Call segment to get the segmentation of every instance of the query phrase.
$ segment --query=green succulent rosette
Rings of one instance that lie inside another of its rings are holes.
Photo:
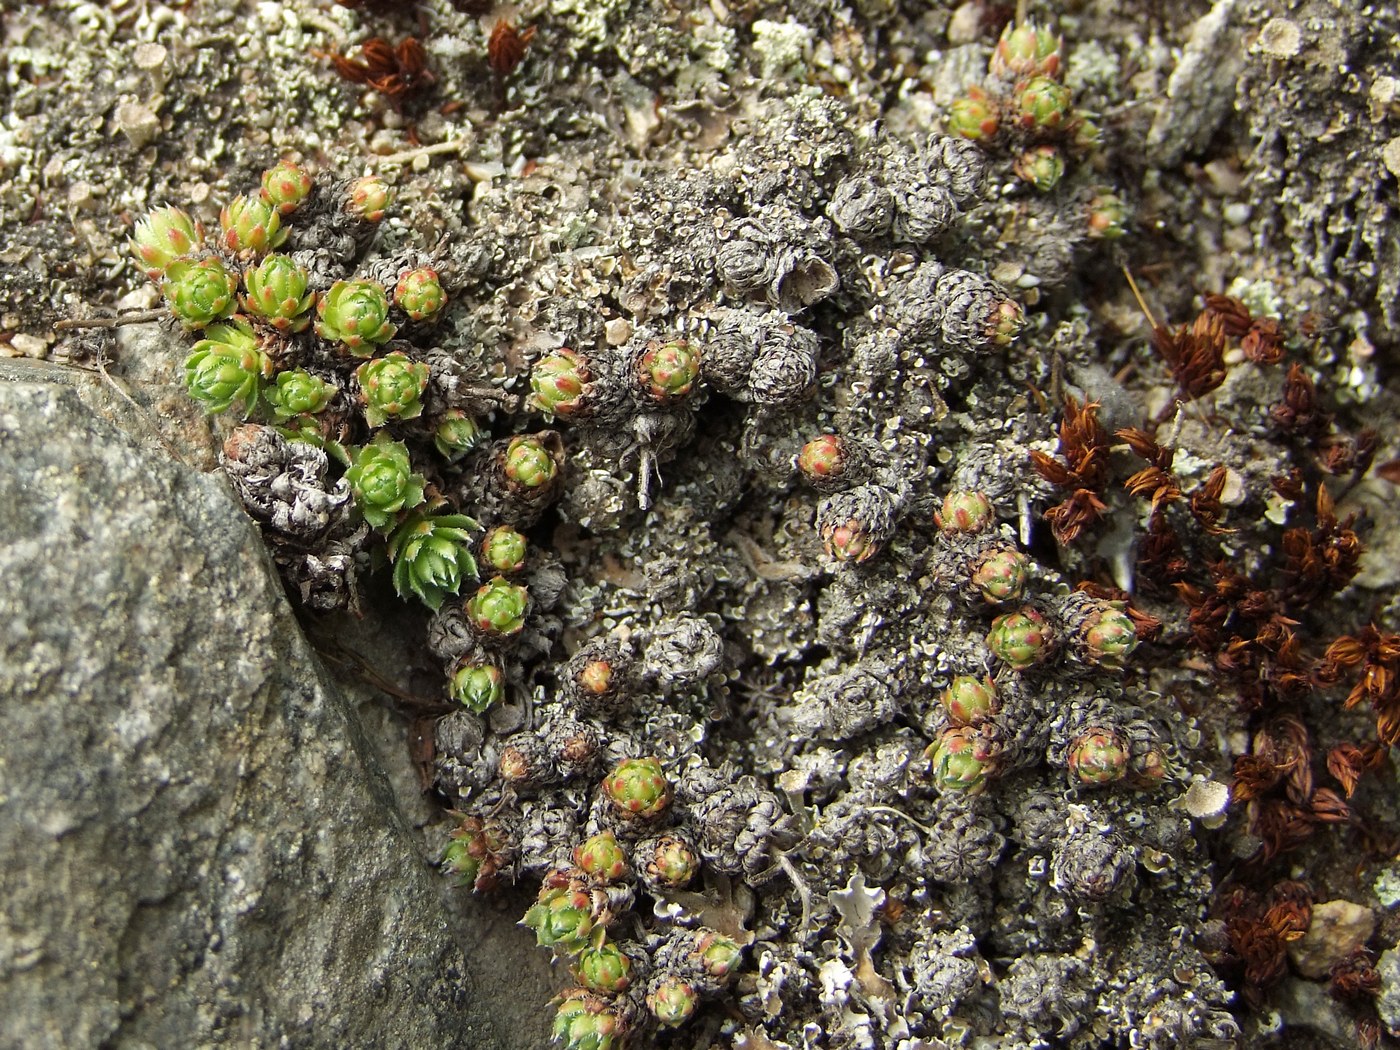
[[[449,681],[449,691],[452,698],[477,714],[482,714],[504,697],[504,677],[500,669],[492,664],[470,663],[459,667],[453,672]]]
[[[388,321],[389,302],[383,286],[372,280],[344,280],[335,282],[316,303],[318,317],[315,327],[317,335],[328,341],[342,344],[352,355],[369,358],[376,347],[390,340],[397,331],[397,327]]]
[[[394,293],[394,303],[414,321],[422,321],[439,313],[446,304],[447,297],[436,271],[428,267],[418,267],[402,275],[396,285]]]
[[[263,259],[258,266],[247,271],[244,278],[247,291],[242,300],[245,311],[283,332],[300,332],[308,327],[311,319],[309,313],[315,300],[315,293],[307,290],[309,277],[305,268],[286,255],[272,254]]]
[[[946,123],[949,133],[974,141],[989,141],[997,135],[1001,123],[997,104],[980,89],[973,86],[968,88],[966,94],[957,98],[951,103]]]
[[[705,930],[697,939],[695,953],[697,960],[704,971],[712,977],[726,979],[735,973],[742,957],[742,947],[737,941],[714,930]]]
[[[480,588],[466,603],[465,610],[469,619],[476,628],[488,636],[507,638],[519,633],[523,628],[529,605],[529,595],[525,587],[511,583],[499,574]]]
[[[626,854],[612,831],[601,831],[574,848],[573,858],[575,865],[589,875],[609,882],[618,880],[625,876],[628,870]]]
[[[1062,38],[1052,31],[1029,22],[1009,23],[1003,31],[989,62],[989,72],[994,76],[1003,77],[1058,76],[1061,67]]]
[[[1124,235],[1127,231],[1129,216],[1127,205],[1119,195],[1105,191],[1099,193],[1090,200],[1088,207],[1088,233],[1091,238],[1100,239],[1115,239]]]
[[[558,1008],[552,1030],[553,1039],[561,1044],[564,1050],[621,1050],[628,1030],[608,999],[579,988],[566,994]]]
[[[413,471],[407,447],[401,442],[394,442],[382,437],[352,452],[352,464],[345,474],[351,493],[366,521],[376,528],[384,529],[403,511],[412,509],[424,503],[424,478]]]
[[[463,457],[485,439],[487,433],[476,420],[459,409],[450,409],[439,418],[433,435],[434,446],[441,455],[450,462],[455,462]]]
[[[366,420],[371,427],[383,426],[389,419],[407,420],[420,416],[423,410],[422,397],[429,383],[430,369],[426,364],[414,361],[402,353],[396,351],[381,358],[369,360],[355,370],[355,376],[360,385]]]
[[[166,268],[162,291],[172,313],[187,330],[204,328],[233,314],[237,305],[237,277],[217,258],[209,257],[195,261],[174,260]]]
[[[974,728],[954,726],[944,730],[935,742],[926,749],[925,754],[930,763],[930,775],[934,784],[942,791],[971,796],[982,794],[990,780],[999,770],[997,749]]]
[[[682,339],[666,342],[658,342],[648,347],[638,360],[638,380],[643,390],[654,400],[664,403],[675,401],[689,394],[699,377],[701,363],[699,350]]]
[[[535,932],[539,946],[553,947],[560,952],[572,954],[586,947],[595,924],[591,898],[588,893],[571,886],[550,886],[546,884],[542,888],[536,903],[528,909],[521,923]]]
[[[227,251],[241,257],[250,257],[263,254],[280,246],[287,238],[289,231],[282,227],[278,208],[260,196],[240,195],[225,205],[220,214],[222,244]]]
[[[1122,669],[1127,658],[1136,648],[1138,644],[1136,625],[1126,612],[1110,606],[1102,611],[1084,628],[1082,651],[1088,661],[1107,668],[1118,670]]]
[[[532,369],[530,379],[532,390],[530,403],[544,413],[554,416],[567,417],[577,414],[584,401],[584,387],[588,373],[582,357],[568,348],[561,348],[539,359]]]
[[[257,403],[265,381],[274,374],[271,359],[260,349],[257,337],[245,322],[236,320],[209,326],[203,338],[195,344],[184,364],[186,387],[192,397],[203,404],[208,413],[226,412],[235,404],[241,404],[245,415],[251,412]]]
[[[175,207],[162,207],[154,210],[136,224],[129,242],[131,253],[145,274],[153,280],[160,280],[171,263],[187,257],[197,250],[202,240],[202,228],[187,212]]]
[[[1071,774],[1083,784],[1093,786],[1110,784],[1127,776],[1130,756],[1128,748],[1120,734],[1111,729],[1095,727],[1078,736],[1073,742],[1068,757],[1068,763]]]
[[[646,995],[647,1008],[662,1027],[675,1027],[681,1025],[694,1014],[698,1004],[698,995],[694,988],[681,977],[674,975],[665,975],[655,982]]]
[[[265,171],[261,178],[261,197],[284,216],[293,212],[312,190],[312,178],[306,171],[293,162],[285,159]]]
[[[631,982],[632,960],[614,944],[607,942],[604,937],[595,935],[594,942],[579,951],[574,969],[574,974],[580,985],[591,991],[611,995],[617,994],[625,990]],[[604,933],[600,929],[597,934]]]
[[[385,181],[377,176],[364,176],[354,180],[350,185],[345,205],[346,211],[350,214],[367,222],[376,223],[381,221],[392,201],[393,191]]]
[[[437,515],[418,509],[411,512],[388,536],[387,551],[393,566],[393,580],[396,591],[402,598],[414,594],[426,605],[436,611],[448,595],[457,595],[465,579],[476,574],[476,562],[471,552],[472,534],[479,527],[474,520],[464,515],[451,514]]]
[[[528,550],[528,542],[523,534],[508,526],[498,526],[488,531],[482,541],[481,548],[482,559],[493,571],[504,574],[516,572],[523,568]]]
[[[1016,105],[1020,126],[1026,130],[1050,131],[1058,128],[1067,120],[1071,106],[1071,93],[1069,89],[1052,78],[1045,76],[1035,76],[1020,85]]]
[[[520,435],[510,439],[502,459],[502,468],[509,483],[525,490],[540,489],[554,481],[558,473],[558,466],[548,447],[540,437],[533,435]]]
[[[993,620],[986,639],[987,647],[996,658],[1014,670],[1021,671],[1033,668],[1047,660],[1051,654],[1054,642],[1054,632],[1042,616],[1034,609],[1026,608],[999,616]]]
[[[319,413],[326,407],[337,391],[337,386],[303,370],[295,369],[278,373],[273,382],[264,392],[265,399],[272,411],[276,423],[285,423],[297,416]]]
[[[603,793],[622,815],[629,818],[649,819],[662,813],[672,801],[672,789],[659,761],[654,756],[622,760],[602,783]]]

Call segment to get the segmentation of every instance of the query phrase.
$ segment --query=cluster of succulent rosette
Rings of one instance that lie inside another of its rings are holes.
[[[520,922],[534,932],[538,943],[569,963],[576,985],[558,997],[553,1033],[570,1050],[619,1048],[644,1031],[677,1027],[692,1018],[702,1000],[721,994],[737,975],[744,944],[715,928],[677,928],[664,938],[653,933],[635,941],[613,931],[638,927],[617,921],[633,907],[639,891],[663,895],[682,892],[701,874],[701,855],[680,821],[673,786],[655,756],[619,761],[600,782],[595,811],[604,827],[576,844],[568,863],[546,871],[536,900]],[[444,868],[463,885],[482,891],[494,889],[515,848],[507,828],[489,817],[463,816],[443,857]],[[501,778],[528,791],[545,777],[518,745],[501,752]],[[609,691],[597,659],[579,665],[582,688],[596,696]]]
[[[441,474],[481,444],[487,433],[478,418],[433,388],[433,370],[420,347],[444,312],[449,297],[434,266],[402,258],[378,265],[375,276],[330,274],[314,234],[319,227],[346,233],[356,246],[370,242],[391,201],[390,186],[377,176],[316,182],[305,169],[286,159],[264,172],[259,192],[238,196],[222,209],[214,235],[179,207],[159,207],[138,223],[130,240],[133,256],[158,286],[174,320],[197,339],[184,366],[187,391],[210,413],[232,412],[274,428],[285,440],[315,446],[339,463],[345,486],[361,519],[382,537],[396,590],[435,609],[478,574],[479,524],[453,507],[442,491]],[[522,589],[497,575],[470,600],[485,631],[510,633],[526,603]],[[501,457],[501,472],[529,487],[552,467],[539,439],[521,434]],[[505,522],[490,531],[480,551],[491,570],[508,575],[523,565],[525,539]],[[483,704],[483,685],[454,681],[454,691]],[[299,241],[298,220],[309,211],[312,229]]]
[[[970,86],[950,105],[945,124],[949,132],[1011,157],[1014,174],[1024,184],[1042,195],[1056,190],[1075,169],[1091,168],[1090,159],[1100,150],[1100,129],[1091,119],[1074,109],[1073,94],[1064,82],[1063,41],[1060,35],[1033,22],[1008,23],[992,52],[983,84]],[[1110,240],[1125,233],[1129,215],[1124,199],[1110,189],[1095,186],[1087,192],[1087,236]]]
[[[1123,601],[1097,598],[1080,591],[1059,600],[1037,601],[1027,596],[1032,564],[1006,531],[998,527],[996,511],[985,492],[952,489],[933,513],[933,561],[941,584],[954,593],[964,611],[994,613],[985,633],[984,654],[1008,675],[1023,676],[1045,671],[1061,656],[1080,673],[1121,671],[1139,642],[1139,630]],[[947,725],[925,752],[933,784],[943,791],[973,796],[982,793],[1002,768],[1003,733],[994,720],[1001,706],[992,675],[957,673],[939,697]],[[1122,732],[1110,725],[1085,727],[1072,741],[1065,762],[1072,781],[1083,788],[1126,780],[1137,786],[1155,786],[1165,774],[1161,751],[1150,746],[1134,757]],[[892,539],[898,520],[891,507],[866,496],[849,504],[852,515],[821,513],[821,535],[827,554],[840,566],[857,572]],[[806,442],[796,460],[799,473],[818,491],[858,491],[877,452],[839,434],[826,433]]]

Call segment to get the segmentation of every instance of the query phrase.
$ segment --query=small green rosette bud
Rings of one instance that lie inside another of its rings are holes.
[[[534,407],[549,415],[567,418],[578,413],[584,402],[584,390],[588,377],[587,367],[582,357],[568,348],[559,348],[536,362],[531,371],[530,379],[532,391],[530,402]]]
[[[455,876],[459,886],[471,886],[475,892],[486,892],[495,888],[498,872],[510,843],[503,827],[493,820],[485,820],[476,816],[466,816],[459,827],[451,833],[451,838],[444,852],[441,863],[446,870]]]
[[[659,761],[653,757],[625,759],[603,780],[603,792],[619,813],[628,818],[647,819],[657,816],[669,806],[672,796],[672,790]]]
[[[580,988],[566,993],[560,1004],[552,1028],[553,1039],[562,1045],[563,1050],[622,1050],[628,1029],[609,1000]]]
[[[1068,763],[1071,774],[1081,783],[1088,786],[1097,786],[1111,783],[1123,779],[1128,773],[1130,756],[1126,743],[1115,730],[1095,727],[1078,736],[1073,742],[1068,755]]]
[[[592,836],[574,849],[573,857],[575,865],[589,875],[607,882],[617,881],[625,876],[628,870],[626,855],[612,831],[604,831]]]
[[[195,261],[175,260],[166,267],[162,291],[172,313],[187,330],[200,329],[232,315],[237,305],[237,279],[218,258],[209,257]]]
[[[447,298],[436,271],[428,267],[419,267],[408,271],[399,278],[394,291],[394,303],[414,321],[421,321],[437,315],[446,304]]]
[[[429,366],[413,360],[398,351],[367,361],[356,369],[354,374],[360,386],[366,421],[372,427],[382,426],[390,419],[403,420],[415,418],[423,412],[422,396],[426,391],[430,374]]]
[[[309,278],[306,270],[288,255],[272,254],[263,259],[258,266],[247,271],[244,278],[247,291],[242,300],[245,309],[248,313],[272,326],[282,333],[304,331],[310,323],[309,312],[315,300],[315,293],[307,290]]]
[[[382,435],[373,442],[352,452],[352,464],[345,474],[353,498],[367,522],[375,528],[384,529],[403,511],[411,510],[425,502],[424,478],[412,470],[409,454],[405,444],[388,440]]]
[[[1026,22],[1008,24],[1002,33],[989,62],[989,71],[992,76],[1014,79],[1022,79],[1035,76],[1057,77],[1061,68],[1062,38],[1048,29]]]
[[[1040,192],[1045,193],[1051,191],[1059,184],[1065,172],[1065,163],[1063,155],[1057,147],[1048,144],[1033,147],[1022,154],[1015,162],[1014,169],[1017,176]]]
[[[293,162],[284,159],[262,173],[260,196],[283,216],[291,214],[310,193],[312,188],[312,178],[305,170]]]
[[[150,279],[160,281],[171,263],[189,256],[199,248],[203,235],[202,228],[187,212],[175,207],[162,207],[154,210],[136,224],[129,242],[129,246],[134,259]]]
[[[934,784],[942,791],[973,796],[982,793],[998,770],[1000,749],[976,727],[956,726],[944,730],[935,742],[926,749],[925,756],[930,761],[930,775]]]
[[[1046,661],[1053,651],[1054,633],[1045,618],[1034,609],[1024,608],[997,617],[993,620],[986,639],[987,647],[996,658],[1014,670],[1021,671],[1030,669]]]
[[[392,201],[392,190],[384,180],[376,176],[364,176],[354,180],[350,185],[345,207],[348,213],[369,223],[378,223],[383,219],[387,209]]]
[[[935,522],[943,533],[980,533],[995,525],[995,513],[991,501],[984,492],[972,490],[952,490],[945,495],[941,509],[934,513]]]
[[[1017,339],[1025,324],[1025,312],[1021,304],[1011,299],[1004,299],[994,303],[986,319],[985,328],[986,339],[989,346],[1003,348],[1012,345]]]
[[[498,573],[507,574],[516,572],[523,568],[526,558],[528,546],[525,536],[518,531],[507,526],[500,526],[490,529],[483,539],[481,546],[482,561],[492,570]]]
[[[225,205],[220,214],[222,246],[228,251],[241,258],[249,258],[266,253],[278,247],[286,240],[289,231],[282,227],[279,212],[275,206],[260,196],[240,195]]]
[[[646,1005],[661,1027],[678,1027],[693,1016],[698,1005],[699,997],[695,989],[680,977],[666,974],[654,983],[646,996]]]
[[[263,384],[273,373],[272,361],[259,347],[259,343],[250,326],[238,320],[209,326],[204,338],[196,343],[184,364],[186,385],[190,395],[204,405],[207,412],[220,413],[240,403],[246,416],[256,406]]]
[[[499,574],[479,589],[466,603],[465,610],[470,621],[483,634],[498,638],[509,638],[519,633],[523,628],[529,605],[529,596],[526,587],[511,583]]]
[[[617,946],[604,940],[601,929],[595,932],[594,942],[579,951],[573,971],[576,980],[586,989],[603,994],[614,995],[624,991],[631,983],[632,960]]]
[[[479,715],[504,698],[504,676],[499,668],[491,664],[475,662],[468,662],[457,667],[452,673],[449,684],[451,698]]]
[[[1059,129],[1067,120],[1070,113],[1072,98],[1070,90],[1052,78],[1045,76],[1035,76],[1018,86],[1018,92],[1015,104],[1020,126],[1027,131],[1053,131]]]
[[[701,361],[699,349],[684,340],[651,343],[638,359],[637,377],[643,391],[655,401],[663,404],[680,400],[690,393],[700,374]]]
[[[828,433],[819,436],[805,443],[800,451],[796,462],[797,468],[803,476],[815,482],[822,482],[840,477],[846,469],[847,455],[844,440],[837,434]]]
[[[296,416],[319,413],[326,407],[337,391],[337,386],[303,370],[287,370],[277,374],[273,383],[264,392],[266,400],[272,410],[276,423],[284,423]]]
[[[742,947],[737,941],[714,930],[705,930],[697,938],[695,952],[700,967],[711,977],[722,980],[733,977],[742,959]]]
[[[502,469],[509,484],[519,489],[538,490],[549,486],[557,477],[558,465],[544,441],[533,435],[519,435],[509,441],[502,457]]]
[[[1116,671],[1122,669],[1126,659],[1138,646],[1136,626],[1131,618],[1119,608],[1106,606],[1089,619],[1082,630],[1080,650],[1087,661]]]
[[[434,446],[441,455],[451,463],[460,459],[485,439],[487,433],[476,420],[459,409],[448,409],[438,420],[433,436]]]
[[[413,593],[430,608],[437,611],[447,595],[458,594],[465,578],[476,575],[476,564],[471,552],[472,534],[478,527],[474,520],[464,515],[435,515],[419,509],[411,512],[388,536],[387,553],[393,565],[393,581],[397,593],[404,598]]]
[[[342,344],[352,355],[369,358],[376,347],[390,340],[397,331],[397,327],[388,321],[389,303],[383,287],[372,280],[343,280],[335,282],[316,302],[317,315],[316,332],[322,339]]]
[[[1097,239],[1117,239],[1126,233],[1129,220],[1129,213],[1126,203],[1116,194],[1109,192],[1101,192],[1091,199],[1088,206],[1088,236]]]
[[[1023,597],[1029,578],[1029,562],[1026,556],[1017,550],[999,549],[987,553],[977,563],[970,580],[971,585],[989,605],[998,605],[1019,600]]]
[[[860,564],[875,556],[881,550],[881,545],[860,520],[851,518],[842,523],[831,523],[822,527],[820,534],[827,555],[842,563]]]
[[[950,105],[947,122],[948,133],[977,142],[988,142],[997,135],[1000,125],[1000,118],[997,103],[978,87],[969,87],[964,95],[957,98]]]
[[[595,924],[590,895],[575,886],[552,886],[546,883],[542,888],[535,904],[528,909],[520,924],[535,931],[538,945],[552,948],[561,953],[574,954],[586,947]]]
[[[700,859],[693,848],[683,839],[675,835],[665,835],[654,841],[646,869],[646,874],[651,881],[668,888],[682,888],[689,884],[700,870]]]
[[[947,688],[940,697],[940,702],[952,725],[974,725],[987,720],[997,713],[1000,707],[994,683],[990,677],[979,678],[971,675],[959,675],[954,677]]]

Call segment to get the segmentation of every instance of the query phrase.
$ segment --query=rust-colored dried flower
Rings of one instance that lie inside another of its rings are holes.
[[[1340,521],[1336,516],[1332,499],[1325,486],[1319,486],[1316,507],[1317,528],[1310,530],[1300,527],[1285,531],[1280,544],[1285,560],[1281,574],[1283,581],[1281,592],[1289,607],[1307,607],[1336,593],[1345,587],[1359,571],[1363,546],[1352,528],[1355,516]]]
[[[1291,365],[1286,376],[1282,399],[1270,408],[1270,416],[1281,429],[1314,443],[1330,430],[1333,416],[1321,409],[1315,384],[1300,364]]]
[[[401,110],[406,103],[424,92],[436,81],[428,67],[426,53],[416,39],[408,36],[396,46],[381,38],[375,37],[363,43],[359,61],[332,54],[327,55],[340,75],[353,83],[364,85],[384,96],[397,110]]]
[[[1381,977],[1375,966],[1375,955],[1363,947],[1356,950],[1336,963],[1330,970],[1330,990],[1333,997],[1341,1000],[1374,998],[1380,993]]]
[[[1304,495],[1304,479],[1301,469],[1293,467],[1285,474],[1278,475],[1270,479],[1271,486],[1278,495],[1285,499],[1296,502],[1302,499]]]
[[[1189,506],[1193,517],[1209,534],[1222,534],[1235,531],[1218,525],[1225,511],[1221,499],[1228,476],[1228,469],[1222,465],[1217,465],[1212,471],[1205,482],[1191,497]]]
[[[1249,310],[1240,299],[1227,295],[1215,293],[1207,293],[1203,296],[1206,311],[1219,317],[1224,332],[1231,338],[1238,339],[1244,336],[1255,321]]]
[[[1341,784],[1346,797],[1351,798],[1363,773],[1377,771],[1384,765],[1389,749],[1376,741],[1360,745],[1347,742],[1337,745],[1328,752],[1327,767],[1330,774]]]
[[[1331,643],[1314,675],[1321,686],[1339,682],[1347,670],[1360,667],[1360,673],[1344,703],[1349,709],[1367,701],[1376,713],[1378,735],[1381,743],[1390,748],[1400,743],[1400,634],[1384,634],[1373,625],[1369,625],[1353,636],[1342,636]]]
[[[509,76],[523,60],[537,30],[535,26],[528,27],[523,30],[518,29],[512,20],[502,18],[496,22],[489,37],[487,48],[488,64],[497,77],[503,79]]]
[[[1182,324],[1174,329],[1159,325],[1154,327],[1152,338],[1153,347],[1168,364],[1183,400],[1194,400],[1219,387],[1228,373],[1223,359],[1228,341],[1219,315],[1204,311],[1189,325]]]

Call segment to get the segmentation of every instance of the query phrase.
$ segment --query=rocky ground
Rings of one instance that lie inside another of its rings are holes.
[[[0,0],[0,638],[0,1045],[538,1046],[555,1033],[570,1047],[1348,1047],[1391,1043],[1400,1032],[1400,822],[1387,746],[1400,740],[1396,181],[1400,171],[1400,17],[1391,5],[1299,0],[1054,4],[607,0],[189,3]],[[200,253],[244,280],[264,250],[212,243],[222,208],[285,157],[315,177],[284,247],[323,298],[336,281],[436,269],[449,304],[426,321],[394,306],[392,342],[358,353],[320,327],[256,334],[271,371],[312,375],[331,399],[316,416],[274,416],[276,394],[210,417],[185,386],[192,344],[127,246],[138,222],[159,205],[184,207],[210,235]],[[439,593],[403,572],[408,531],[430,508],[521,531],[525,564],[503,567],[492,610],[528,594],[519,631],[481,626],[487,568]],[[421,498],[378,511],[340,463],[401,442]],[[400,355],[423,373],[410,407],[369,414],[362,358]],[[393,191],[382,221],[346,215],[339,193],[365,175]],[[546,485],[521,483],[512,438],[537,436]],[[465,671],[502,683],[476,711],[448,694]],[[1048,29],[1025,56],[997,42],[1019,18]],[[443,444],[463,418],[482,428],[475,448]]]

